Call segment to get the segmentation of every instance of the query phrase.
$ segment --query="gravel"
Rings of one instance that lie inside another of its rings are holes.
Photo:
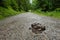
[[[23,13],[15,16],[9,17],[5,19],[0,21],[0,40],[60,40],[60,20],[58,19],[56,19],[48,17],[43,16],[39,16],[30,12],[26,12],[28,13]],[[28,29],[30,28],[32,23],[34,23],[37,22],[45,26],[46,26],[46,30],[44,32],[37,34],[34,33],[30,30]]]

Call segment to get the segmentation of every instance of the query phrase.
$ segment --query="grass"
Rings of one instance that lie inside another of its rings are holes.
[[[57,12],[57,10],[50,12],[43,12],[39,10],[37,10],[33,12],[39,15],[46,16],[57,18],[60,18],[60,11],[58,10]]]
[[[14,10],[10,7],[6,8],[2,7],[0,7],[0,19],[3,19],[7,17],[19,14],[22,12],[24,11],[19,12],[18,10],[18,12]],[[56,18],[60,18],[60,9],[59,8],[55,10],[57,11],[47,12],[42,12],[42,11],[38,9],[34,11],[33,12],[39,15],[52,17]]]
[[[21,13],[14,10],[10,7],[6,8],[2,7],[0,7],[0,19],[4,19],[4,18],[15,15]]]

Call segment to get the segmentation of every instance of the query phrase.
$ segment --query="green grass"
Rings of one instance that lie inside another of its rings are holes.
[[[11,16],[15,15],[21,13],[19,12],[15,11],[10,7],[6,8],[2,7],[0,7],[0,19],[1,19]]]
[[[57,10],[50,12],[43,12],[39,10],[37,10],[33,12],[39,15],[46,16],[57,18],[60,18],[60,11],[55,11]]]

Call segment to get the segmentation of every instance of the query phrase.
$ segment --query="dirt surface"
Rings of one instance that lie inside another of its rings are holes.
[[[0,40],[60,40],[60,20],[48,17],[40,16],[37,15],[30,12],[26,12],[28,13],[25,13],[18,15],[10,17],[0,21]],[[33,33],[30,29],[29,31],[29,27],[31,27],[31,24],[34,23],[37,22],[45,26],[46,26],[46,30],[44,32],[37,34]]]

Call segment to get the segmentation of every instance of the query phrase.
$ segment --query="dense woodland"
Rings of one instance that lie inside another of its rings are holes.
[[[44,12],[48,11],[49,12],[56,10],[58,8],[60,8],[60,0],[32,0],[32,3],[30,3],[30,0],[0,0],[0,15],[1,19],[4,15],[4,17],[10,16],[16,14],[18,13],[16,12],[24,11],[28,12],[30,10],[37,10],[38,9]],[[60,10],[59,9],[59,11],[60,11]]]
[[[29,1],[23,0],[0,0],[0,6],[7,8],[10,7],[15,10],[18,11],[23,10],[27,11],[29,8],[28,9],[29,3]]]

